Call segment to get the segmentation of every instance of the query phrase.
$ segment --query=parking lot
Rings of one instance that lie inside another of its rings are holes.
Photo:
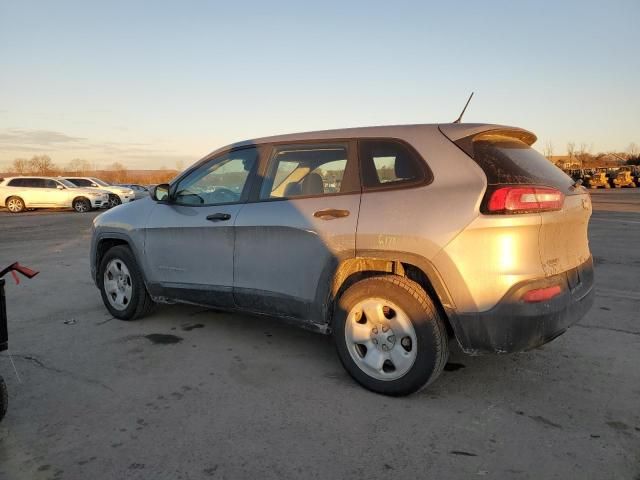
[[[0,211],[0,267],[17,260],[42,272],[17,286],[7,277],[10,352],[19,374],[18,380],[7,352],[0,356],[0,372],[9,384],[10,410],[0,426],[0,478],[11,480],[33,479],[380,478],[399,475],[406,478],[462,478],[569,479],[640,478],[640,189],[593,192],[594,212],[590,227],[590,246],[595,259],[597,297],[592,311],[564,335],[539,349],[518,355],[470,357],[454,350],[442,377],[423,392],[404,398],[389,398],[364,391],[343,371],[329,338],[288,326],[279,321],[185,306],[164,306],[143,321],[123,322],[110,318],[89,275],[90,222],[97,214],[44,211],[13,215]]]

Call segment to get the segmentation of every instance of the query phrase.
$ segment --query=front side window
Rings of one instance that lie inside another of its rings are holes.
[[[248,148],[227,153],[201,166],[182,179],[175,188],[174,199],[177,204],[199,206],[235,203],[240,202],[246,189],[249,176],[257,164],[258,153],[256,148]]]
[[[68,188],[76,188],[76,185],[69,181],[65,179],[61,179],[57,181]]]
[[[56,181],[49,179],[45,179],[44,182],[44,187],[46,188],[55,189],[59,185]]]
[[[404,184],[418,183],[425,179],[424,161],[411,149],[406,145],[400,142],[391,140],[364,140],[359,142],[359,150],[363,173],[363,181],[365,188],[395,187]]]
[[[347,145],[302,145],[280,146],[275,148],[268,166],[259,197],[264,200],[269,199],[305,197],[341,193],[349,193],[358,191],[357,182],[353,182],[355,167],[348,159],[348,150]]]
[[[105,181],[101,180],[97,178],[91,178],[91,180],[99,186],[107,187],[112,185],[111,184]],[[89,186],[91,183],[91,181],[89,181]]]
[[[69,179],[69,181],[78,187],[90,187],[92,183],[90,180],[84,179],[80,179],[72,178],[74,179]]]

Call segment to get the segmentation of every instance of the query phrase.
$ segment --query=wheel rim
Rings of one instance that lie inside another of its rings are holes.
[[[376,379],[388,381],[395,380],[405,375],[412,367],[416,359],[418,346],[415,331],[409,316],[400,308],[390,301],[379,298],[370,298],[357,303],[348,313],[345,325],[345,337],[347,348],[355,364],[366,374]]]
[[[112,208],[120,204],[121,203],[119,199],[119,198],[113,196],[109,198],[109,206]]]
[[[10,212],[15,213],[17,213],[21,211],[23,207],[22,202],[19,200],[14,198],[9,200],[7,204],[7,208]]]
[[[107,265],[104,273],[103,286],[106,296],[111,306],[118,310],[125,310],[129,305],[131,301],[133,289],[131,275],[125,263],[121,260],[117,258],[111,260]]]
[[[83,213],[87,211],[88,209],[87,202],[83,201],[77,201],[75,206],[75,210],[78,212]]]

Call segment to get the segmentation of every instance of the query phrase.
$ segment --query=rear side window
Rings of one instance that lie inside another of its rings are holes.
[[[361,140],[359,144],[359,151],[362,170],[363,182],[365,189],[390,188],[406,185],[424,183],[430,176],[423,159],[409,146],[394,140]]]
[[[13,179],[9,182],[8,186],[19,187],[40,188],[44,188],[44,180],[36,178],[19,178],[17,179]]]
[[[513,184],[526,184],[545,185],[564,190],[573,184],[573,180],[561,170],[525,142],[511,137],[499,135],[482,135],[474,140],[472,144],[473,158],[483,170],[490,185]]]
[[[342,193],[350,193],[359,191],[357,176],[357,168],[355,162],[349,160],[349,151],[347,145],[339,144],[307,145],[296,145],[278,146],[274,148],[261,189],[260,200],[271,199],[319,196]]]

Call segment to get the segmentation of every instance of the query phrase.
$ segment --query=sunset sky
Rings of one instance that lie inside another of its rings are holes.
[[[104,166],[117,160],[133,168],[174,168],[179,161],[185,166],[219,146],[242,139],[280,133],[367,125],[446,122],[455,119],[472,89],[476,93],[464,121],[510,124],[530,129],[539,135],[538,150],[551,140],[555,154],[565,154],[567,142],[586,143],[592,151],[625,150],[632,141],[640,145],[640,0],[431,2],[349,1],[296,2],[112,1],[107,2],[0,0],[0,171],[18,157],[47,154],[61,167],[78,156]]]

